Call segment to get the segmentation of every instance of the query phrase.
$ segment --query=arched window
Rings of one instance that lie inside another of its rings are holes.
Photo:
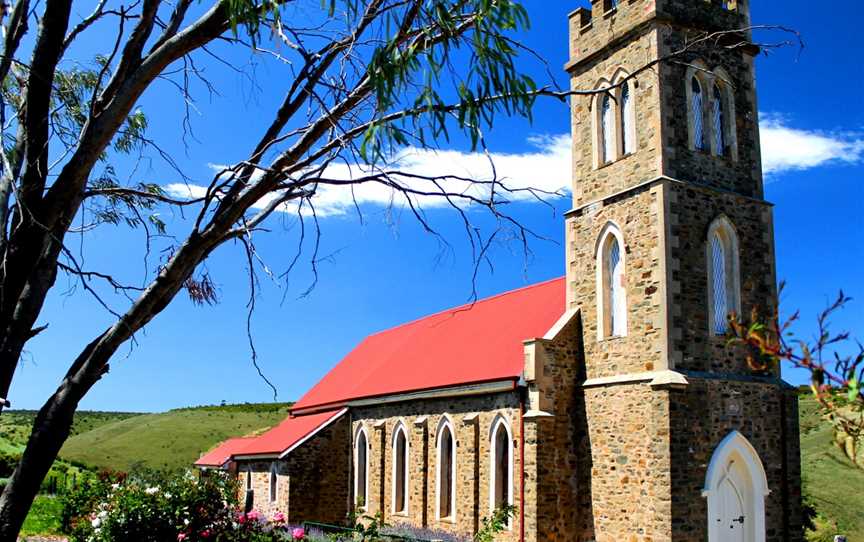
[[[365,428],[361,427],[355,439],[355,504],[362,509],[366,509],[368,505],[368,471],[369,467],[368,460],[368,440]]]
[[[705,146],[703,108],[703,95],[701,83],[695,75],[691,80],[691,111],[693,126],[693,147],[698,150],[704,150]]]
[[[720,217],[710,226],[707,241],[709,328],[713,334],[723,335],[728,331],[728,315],[740,312],[740,297],[738,257],[738,242],[736,233],[730,221],[724,217]]]
[[[602,158],[600,163],[605,164],[613,162],[615,155],[615,141],[614,137],[615,129],[615,115],[612,102],[612,98],[607,92],[601,99]]]
[[[271,466],[269,477],[269,494],[270,502],[274,502],[277,500],[278,492],[278,483],[277,464],[274,462]]]
[[[625,280],[625,263],[623,238],[618,228],[612,224],[608,224],[601,233],[597,257],[597,288],[598,338],[603,338],[623,336],[627,335],[627,306]]]
[[[444,518],[455,519],[455,485],[454,481],[456,464],[455,459],[455,443],[452,426],[448,420],[444,419],[440,425],[437,437],[437,504],[436,515],[438,519]]]
[[[498,416],[491,427],[490,452],[490,512],[505,506],[513,504],[513,440],[509,425],[504,417]]]
[[[620,100],[621,106],[621,122],[622,144],[622,151],[625,156],[635,151],[635,142],[634,119],[633,100],[631,94],[629,83],[625,83],[621,88]]]
[[[409,478],[408,474],[409,458],[409,447],[405,428],[400,424],[396,429],[394,434],[392,447],[393,451],[393,513],[406,514],[408,509],[408,486]]]
[[[722,94],[719,86],[715,84],[713,88],[712,104],[713,122],[714,143],[717,154],[722,156],[726,154],[726,139],[725,134],[726,124],[726,117]]]

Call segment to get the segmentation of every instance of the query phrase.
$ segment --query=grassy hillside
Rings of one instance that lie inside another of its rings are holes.
[[[33,410],[6,410],[0,417],[0,452],[21,452],[28,438],[37,412]],[[140,415],[140,413],[90,411],[80,411],[75,413],[71,434],[75,435],[89,431],[102,425],[126,419]]]
[[[848,535],[849,542],[864,542],[864,478],[864,470],[853,466],[843,453],[832,444],[833,433],[829,424],[819,419],[815,401],[807,396],[802,396],[800,402],[802,465],[805,494],[824,520],[820,522],[826,535],[841,534]],[[826,540],[833,540],[830,535]]]
[[[72,437],[66,442],[60,454],[63,459],[79,462],[89,466],[126,471],[139,467],[157,469],[177,470],[189,467],[202,453],[228,437],[260,432],[278,423],[286,416],[288,404],[265,404],[261,405],[234,405],[180,409],[158,414],[146,414],[108,423]]]

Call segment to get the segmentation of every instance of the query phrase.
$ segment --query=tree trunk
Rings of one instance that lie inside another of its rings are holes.
[[[19,463],[0,498],[0,542],[14,542],[43,481],[69,434],[78,403],[108,369],[108,362],[119,347],[165,308],[195,269],[223,239],[221,235],[226,227],[203,236],[193,234],[176,253],[151,284],[120,319],[88,345],[74,361],[59,387],[38,413],[26,448]]]
[[[98,366],[105,367],[106,360],[101,363],[93,357],[96,347],[103,339],[104,334],[88,345],[78,358],[61,385],[40,410],[35,420],[32,432],[21,460],[12,475],[0,499],[0,542],[15,542],[26,517],[43,481],[70,432],[75,411],[80,400],[100,377],[103,372]],[[81,368],[76,374],[71,372],[77,368]]]

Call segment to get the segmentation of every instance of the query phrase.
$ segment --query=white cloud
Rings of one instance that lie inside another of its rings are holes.
[[[434,150],[409,147],[397,154],[384,169],[395,170],[410,174],[443,178],[438,184],[449,193],[464,193],[481,199],[488,196],[488,185],[476,184],[462,179],[472,179],[483,182],[495,179],[513,191],[500,196],[510,201],[536,201],[535,195],[519,189],[531,188],[551,193],[568,193],[570,188],[570,137],[566,135],[532,137],[527,141],[534,149],[524,153],[491,153],[491,159],[481,152],[465,152],[453,150]],[[355,202],[359,205],[371,204],[381,206],[404,203],[392,188],[378,182],[365,182],[351,186],[320,185],[314,198],[315,212],[320,217],[346,214],[353,211]],[[333,164],[327,168],[322,177],[344,180],[355,179],[372,172],[367,166]],[[164,187],[167,193],[179,198],[200,197],[206,192],[203,186],[174,183]],[[398,177],[399,183],[410,189],[425,192],[437,192],[441,190],[428,180]],[[431,196],[419,196],[415,199],[426,209],[450,205],[444,197]],[[276,195],[271,195],[257,202],[256,208],[264,207]],[[288,205],[279,210],[296,213],[296,205]],[[211,165],[211,169],[219,171],[223,166]]]
[[[769,114],[761,118],[761,132],[763,168],[768,179],[784,172],[808,169],[832,163],[855,164],[864,161],[864,139],[852,135],[791,128],[781,115]],[[527,141],[531,149],[522,153],[490,153],[498,180],[511,189],[533,188],[551,193],[569,193],[571,186],[571,139],[569,134],[530,137]],[[449,193],[466,193],[480,198],[488,197],[488,186],[475,184],[458,178],[468,178],[488,182],[495,177],[489,157],[482,153],[451,150],[433,150],[408,147],[393,158],[387,169],[425,176],[451,177],[439,182]],[[385,206],[405,203],[393,189],[380,183],[366,182],[350,186],[320,185],[314,200],[316,213],[319,217],[344,215],[353,211],[355,202],[359,205]],[[335,164],[328,167],[322,176],[332,179],[355,179],[371,172],[366,166]],[[166,192],[180,198],[199,197],[205,194],[204,186],[176,183],[165,186]],[[399,182],[410,189],[429,192],[440,191],[429,180],[402,178]],[[439,196],[418,196],[415,200],[425,209],[448,206],[447,200]],[[511,201],[537,201],[530,192],[518,192],[501,195]],[[277,195],[271,194],[259,201],[255,207],[262,208]],[[296,213],[296,204],[282,206],[281,211]],[[214,172],[221,170],[224,166],[210,165]]]
[[[783,117],[775,114],[769,114],[762,116],[760,130],[764,173],[769,177],[788,171],[808,169],[832,163],[858,164],[864,159],[864,139],[844,134],[800,129],[789,127]]]

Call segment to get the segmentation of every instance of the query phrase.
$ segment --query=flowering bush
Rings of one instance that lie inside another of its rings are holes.
[[[87,482],[64,498],[64,527],[74,542],[111,542],[119,540],[133,540],[143,542],[202,542],[275,542],[308,540],[302,528],[286,525],[284,514],[278,513],[269,519],[255,511],[245,514],[237,512],[237,494],[235,482],[226,476],[216,475],[199,478],[190,472],[182,476],[168,477],[151,474],[136,475],[125,480],[115,477],[105,477]]]

